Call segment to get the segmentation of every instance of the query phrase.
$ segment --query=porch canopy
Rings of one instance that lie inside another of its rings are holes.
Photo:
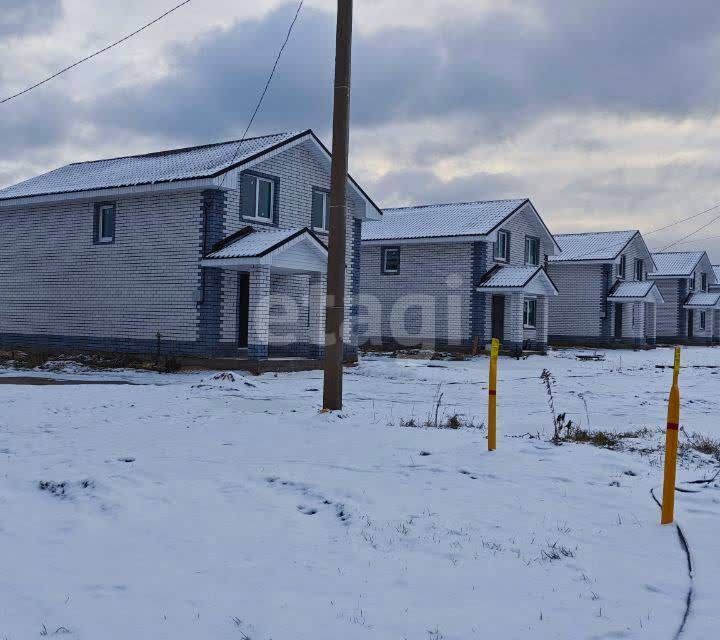
[[[607,299],[609,302],[622,303],[629,303],[638,302],[656,304],[663,304],[665,301],[655,283],[651,281],[619,281],[610,289]]]
[[[476,287],[477,292],[496,293],[522,293],[533,296],[558,296],[558,291],[554,284],[543,268],[534,266],[505,266],[497,265],[487,272]]]
[[[683,305],[684,309],[698,309],[703,310],[720,309],[720,292],[706,293],[708,292],[699,292],[697,293],[691,293],[685,301]]]
[[[201,261],[202,266],[246,271],[258,266],[268,266],[274,271],[293,273],[325,273],[327,269],[327,249],[323,242],[308,228],[299,228],[260,230],[248,226],[233,234],[214,246],[211,252]]]

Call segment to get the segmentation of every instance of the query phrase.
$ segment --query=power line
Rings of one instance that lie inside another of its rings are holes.
[[[683,242],[711,225],[718,220],[720,220],[720,215],[716,216],[707,223],[694,231],[684,236],[678,240],[669,244],[661,249],[661,251],[666,251],[666,250]]]
[[[679,244],[685,244],[693,242],[698,242],[715,239],[720,238],[720,234],[716,234],[718,235],[704,236],[700,238],[694,238],[690,240],[686,240],[681,242],[676,243]]]
[[[0,100],[0,104],[4,104],[29,92],[45,84],[87,61],[123,43],[157,23],[184,6],[190,3],[193,0],[185,0],[153,20],[118,40],[71,64],[42,80],[12,95]]]
[[[284,41],[279,50],[266,83],[257,103],[255,108],[231,159],[230,165],[233,164],[248,133],[260,109],[285,49],[290,39],[293,30],[303,6],[305,0],[300,0],[298,7],[290,24]],[[221,180],[221,186],[223,186],[228,173],[224,173]]]
[[[680,223],[688,221],[720,208],[720,204],[717,204],[701,212],[685,218],[676,221],[663,227],[653,230],[645,234],[646,236],[651,235],[675,226]]]
[[[650,231],[646,233],[641,232],[643,238],[670,228],[682,223],[696,218],[720,208],[720,203],[693,215],[675,221],[667,225]],[[708,223],[690,234],[677,241],[672,243],[661,249],[654,251],[651,250],[651,253],[656,253],[664,251],[668,248],[683,243],[683,240],[706,228],[720,218],[718,215]],[[591,252],[577,256],[572,260],[579,260],[593,256],[598,254],[599,249]],[[624,240],[619,242],[608,245],[605,249],[610,249],[616,247],[624,247],[628,241]],[[719,236],[712,236],[709,238],[696,239],[698,240],[707,239],[712,239]]]

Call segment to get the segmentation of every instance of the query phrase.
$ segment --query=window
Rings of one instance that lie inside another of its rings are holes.
[[[701,277],[701,290],[705,292],[709,291],[708,290],[708,283],[707,274],[702,272]]]
[[[494,246],[494,255],[495,259],[500,261],[509,262],[510,258],[510,232],[503,230],[499,230],[497,233],[497,239]]]
[[[256,195],[256,204],[255,217],[271,220],[273,216],[273,199],[274,183],[270,180],[264,178],[260,178],[257,180]]]
[[[696,285],[696,275],[694,272],[690,280],[690,289],[691,291],[695,291]]]
[[[620,279],[625,279],[626,275],[626,256],[622,255],[620,259],[618,274]]]
[[[400,249],[396,247],[391,248],[382,248],[382,274],[398,274],[400,269]]]
[[[644,280],[644,263],[642,259],[635,259],[635,280],[640,281]]]
[[[276,223],[277,182],[275,178],[244,173],[241,177],[241,217],[267,223]]]
[[[529,328],[536,328],[536,320],[537,300],[533,299],[526,299],[524,302],[524,310],[523,321],[524,327]]]
[[[700,329],[705,330],[706,326],[706,313],[705,311],[701,311],[699,315],[699,321]]]
[[[314,189],[312,193],[312,229],[319,231],[329,231],[329,193],[319,189]]]
[[[97,204],[95,210],[95,242],[105,244],[115,242],[115,218],[116,206],[112,203],[104,203],[102,204]]]
[[[529,265],[539,266],[540,262],[540,240],[536,237],[526,236],[525,241],[525,263]]]

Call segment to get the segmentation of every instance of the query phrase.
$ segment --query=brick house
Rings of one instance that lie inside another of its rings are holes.
[[[658,285],[666,303],[660,307],[658,317],[658,341],[668,343],[710,344],[718,339],[717,311],[720,307],[720,292],[710,290],[720,282],[705,251],[692,251],[690,252],[665,252],[652,254],[657,268],[647,275]]]
[[[487,345],[493,336],[500,339],[506,351],[533,350],[544,351],[547,343],[548,299],[558,293],[543,267],[545,257],[558,251],[555,240],[535,208],[528,199],[427,205],[385,210],[382,220],[364,225],[362,229],[360,343],[370,348],[418,347],[464,351]]]
[[[330,154],[311,130],[148,154],[73,164],[0,190],[0,346],[154,353],[159,336],[164,353],[205,357],[246,357],[259,360],[275,356],[320,357],[324,343],[324,309]],[[381,212],[354,180],[348,179],[348,195],[345,348],[350,359],[357,354],[357,298],[359,283],[360,230],[363,220],[380,218]]]
[[[562,252],[549,258],[548,271],[560,294],[551,300],[549,339],[551,344],[562,345],[605,346],[615,345],[622,346],[655,345],[656,339],[656,322],[658,306],[663,303],[663,297],[655,283],[647,279],[647,273],[655,268],[652,255],[638,230],[566,234],[555,235]]]

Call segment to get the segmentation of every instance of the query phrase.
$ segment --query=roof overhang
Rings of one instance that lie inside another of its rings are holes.
[[[720,309],[720,292],[700,292],[698,293],[692,293],[688,296],[683,304],[683,309],[694,309],[705,310]]]
[[[0,208],[7,208],[57,202],[92,200],[100,200],[119,196],[158,192],[181,191],[195,189],[218,189],[227,190],[232,189],[222,179],[228,173],[255,165],[298,145],[311,141],[319,155],[325,162],[329,170],[331,163],[331,155],[329,151],[312,130],[309,129],[260,151],[256,154],[240,161],[233,165],[223,168],[214,174],[199,177],[103,188],[81,191],[70,191],[16,198],[0,199]],[[348,174],[348,187],[364,203],[364,210],[360,218],[364,220],[377,220],[382,218],[382,211],[352,177]]]
[[[477,292],[492,293],[521,293],[531,296],[557,296],[559,292],[549,276],[542,267],[538,267],[533,271],[523,267],[513,267],[497,266],[487,273],[479,284],[475,287]],[[508,277],[508,272],[514,272]]]
[[[327,247],[307,228],[300,229],[286,235],[279,233],[270,233],[266,235],[278,235],[277,240],[270,238],[265,241],[257,242],[265,233],[246,228],[228,238],[214,248],[200,263],[204,267],[247,271],[257,266],[270,266],[273,270],[290,273],[325,273],[327,269]]]
[[[607,301],[617,303],[629,303],[638,302],[656,304],[663,304],[665,301],[657,286],[653,282],[644,294],[631,291],[636,288],[640,283],[632,281],[633,282],[618,282],[613,288],[607,298]],[[623,288],[632,289],[628,292],[624,292]]]

